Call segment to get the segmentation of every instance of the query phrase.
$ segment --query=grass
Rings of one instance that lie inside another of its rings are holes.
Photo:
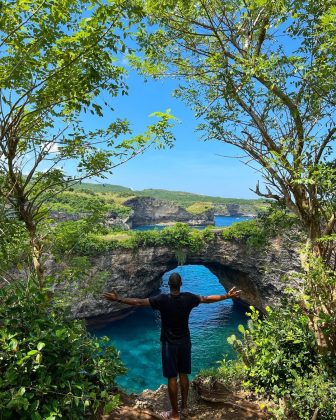
[[[230,390],[234,390],[240,388],[246,376],[246,369],[244,363],[240,360],[228,360],[224,359],[218,362],[220,367],[216,368],[204,369],[199,372],[198,377],[205,378],[212,378],[220,381],[224,386]]]
[[[125,201],[125,197],[121,197],[117,194],[111,193],[96,193],[89,190],[69,190],[58,195],[48,203],[53,211],[66,212],[72,214],[77,213],[94,213],[98,211],[102,213],[107,213],[111,212],[116,213],[119,217],[124,217],[130,214],[131,211],[129,207],[123,206],[123,202]]]
[[[209,202],[196,202],[186,208],[187,211],[193,214],[200,214],[205,212],[206,211],[214,208],[213,203]]]

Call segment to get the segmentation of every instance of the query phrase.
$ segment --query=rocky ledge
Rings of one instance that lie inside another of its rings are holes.
[[[251,420],[264,419],[270,419],[271,417],[267,412],[267,408],[271,403],[258,399],[252,394],[244,391],[228,389],[223,383],[212,378],[198,378],[191,382],[189,398],[189,410],[187,417],[180,417],[184,419],[197,420],[219,419],[226,420],[240,420],[247,419]],[[147,420],[162,419],[159,412],[169,411],[170,407],[168,399],[167,387],[163,384],[158,390],[154,391],[146,390],[140,395],[121,394],[122,406],[109,415],[102,418],[105,420],[119,420],[123,419],[133,420],[138,419]]]
[[[239,302],[245,305],[252,305],[262,310],[267,306],[273,306],[278,304],[288,283],[282,281],[283,276],[291,272],[300,270],[300,261],[297,248],[283,238],[279,237],[271,241],[267,248],[252,248],[243,240],[224,240],[221,236],[220,231],[216,231],[215,238],[208,243],[198,252],[185,251],[185,264],[196,264],[205,266],[218,277],[219,281],[227,290],[234,285],[243,290]],[[118,249],[92,258],[92,263],[95,273],[104,272],[107,277],[103,284],[99,284],[99,292],[115,289],[123,296],[144,298],[157,291],[161,284],[163,274],[177,266],[176,252],[170,248],[159,246],[155,247],[151,246],[137,249]],[[75,303],[72,307],[73,316],[87,319],[89,323],[106,322],[124,315],[130,311],[129,307],[102,299],[96,299],[93,294],[88,294],[85,298]]]
[[[231,203],[227,204],[214,204],[214,211],[216,215],[236,217],[240,217],[244,216],[251,217],[256,217],[258,213],[258,211],[256,207],[250,204],[242,204]]]

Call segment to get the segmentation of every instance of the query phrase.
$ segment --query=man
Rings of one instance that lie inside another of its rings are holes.
[[[179,376],[181,391],[181,400],[182,398],[181,411],[182,415],[187,415],[187,405],[189,386],[189,381],[188,376],[191,372],[191,346],[189,326],[188,323],[191,310],[196,307],[201,303],[212,303],[221,301],[226,299],[238,297],[241,291],[236,291],[234,286],[226,295],[199,296],[188,292],[179,292],[182,285],[181,276],[175,272],[170,275],[168,284],[170,288],[170,294],[160,294],[146,299],[128,298],[121,298],[115,291],[102,295],[108,300],[114,301],[125,304],[135,306],[151,307],[155,310],[159,310],[161,317],[161,335],[160,339],[162,344],[162,360],[163,376],[168,379],[168,393],[172,408],[171,413],[162,413],[163,418],[176,420],[179,419],[178,400],[178,393],[177,376]]]

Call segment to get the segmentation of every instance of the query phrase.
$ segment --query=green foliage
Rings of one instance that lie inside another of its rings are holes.
[[[246,160],[246,164],[256,168],[263,178],[263,189],[257,184],[254,190],[258,196],[277,201],[299,217],[305,232],[313,243],[321,236],[333,234],[336,226],[335,151],[336,123],[335,116],[335,61],[336,53],[335,30],[336,16],[334,0],[311,0],[303,1],[226,0],[224,6],[216,0],[199,1],[132,0],[142,11],[145,22],[139,25],[136,37],[139,50],[132,53],[129,61],[141,74],[158,78],[174,76],[180,79],[180,84],[173,94],[186,103],[202,121],[198,128],[204,140],[214,140],[234,146]]]
[[[270,396],[276,400],[280,398],[285,398],[287,402],[287,407],[293,418],[307,419],[311,418],[315,410],[319,409],[319,418],[327,420],[336,417],[336,389],[333,375],[323,359],[319,356],[316,341],[313,333],[309,327],[309,320],[296,303],[288,303],[275,311],[268,308],[265,318],[261,321],[258,311],[251,306],[250,319],[247,329],[240,325],[239,332],[243,334],[243,339],[239,339],[234,335],[227,339],[239,353],[246,366],[246,379],[244,384],[258,393]]]
[[[58,223],[53,232],[53,244],[54,252],[61,256],[65,253],[83,255],[93,255],[109,251],[117,248],[134,249],[150,246],[166,246],[176,251],[179,261],[183,261],[185,251],[199,252],[207,242],[211,242],[215,236],[213,230],[209,227],[203,230],[194,229],[183,223],[177,223],[173,226],[162,230],[142,231],[119,231],[114,232],[105,228],[99,223],[94,224],[88,219]],[[266,245],[269,238],[291,226],[286,221],[286,215],[282,213],[275,216],[271,213],[269,225],[267,217],[236,223],[222,230],[221,234],[224,239],[228,240],[239,239],[246,240],[250,247],[261,247]],[[276,220],[281,220],[281,226],[279,227]]]
[[[248,244],[252,247],[260,247],[266,245],[267,241],[267,237],[265,232],[260,225],[257,220],[250,220],[248,221],[234,223],[226,229],[222,231],[222,238],[226,240],[239,239],[246,240]]]
[[[279,310],[274,312],[269,309],[264,320],[260,320],[258,311],[251,307],[249,328],[245,329],[241,326],[239,331],[245,335],[243,341],[237,340],[232,336],[229,341],[234,344],[235,348],[240,350],[249,369],[248,373],[250,381],[252,381],[256,390],[262,392],[267,392],[278,397],[283,396],[291,382],[298,376],[312,370],[317,362],[317,350],[313,334],[309,329],[308,319],[300,311],[298,307],[293,305],[287,309],[283,307]]]
[[[202,231],[190,228],[188,225],[181,223],[176,223],[173,227],[169,227],[160,231],[154,232],[152,230],[148,236],[148,232],[136,232],[132,239],[135,247],[139,247],[149,245],[157,245],[166,246],[173,249],[180,250],[190,250],[193,252],[198,252],[205,245],[206,241],[213,239],[214,235],[212,231],[206,229]]]
[[[319,344],[324,355],[334,361],[335,369],[336,367],[335,355],[336,351],[336,304],[335,300],[336,282],[336,272],[325,264],[322,259],[315,256],[309,252],[305,254],[304,273],[293,275],[294,279],[298,280],[299,287],[288,288],[289,292],[295,295],[305,308],[306,312],[314,321],[316,330],[318,331],[318,338]],[[327,348],[323,343],[327,343]]]
[[[0,264],[2,273],[6,270],[19,265],[26,260],[29,253],[29,243],[28,236],[23,223],[19,221],[14,217],[9,217],[6,211],[0,212]]]
[[[82,219],[77,221],[70,221],[58,223],[53,232],[54,239],[52,244],[55,255],[60,255],[60,256],[64,253],[70,253],[76,250],[80,247],[82,242],[85,241],[89,234],[97,230],[95,225],[89,223],[87,219]]]
[[[218,362],[220,367],[214,368],[201,370],[199,374],[200,377],[209,377],[214,378],[218,380],[223,384],[230,390],[235,390],[240,388],[242,384],[246,377],[246,369],[244,364],[239,360],[226,360],[225,358]]]
[[[106,110],[111,111],[111,102],[117,95],[127,95],[126,70],[119,57],[129,51],[125,40],[132,24],[139,18],[136,10],[125,10],[124,1],[68,0],[36,0],[15,0],[0,3],[0,91],[0,106],[1,110],[0,129],[0,194],[6,205],[14,210],[29,232],[33,270],[42,289],[44,281],[43,253],[44,235],[37,226],[48,217],[48,204],[60,193],[83,178],[104,177],[116,167],[142,153],[149,147],[161,148],[173,146],[174,137],[171,131],[175,119],[168,108],[165,112],[155,112],[150,115],[156,119],[141,134],[133,135],[128,121],[117,118],[104,127],[97,124],[97,119],[103,117]],[[66,161],[71,162],[71,175],[66,175],[63,169]],[[86,114],[92,114],[91,124],[83,124]],[[100,97],[104,91],[104,100]],[[96,207],[97,203],[88,203]]]
[[[0,384],[0,418],[5,419],[55,419],[61,417],[75,419],[81,419],[102,408],[110,412],[118,403],[118,396],[112,394],[116,376],[125,372],[116,350],[112,347],[106,345],[105,341],[92,338],[87,332],[84,323],[66,318],[62,310],[49,304],[48,292],[27,288],[27,284],[17,283],[0,290],[0,369],[1,373]]]
[[[133,190],[130,188],[117,185],[115,185],[107,183],[95,183],[97,184],[86,182],[82,182],[73,186],[73,190],[80,190],[86,193],[113,193],[129,195],[133,195]]]
[[[335,377],[333,378],[324,371],[322,366],[313,369],[310,373],[302,377],[298,376],[294,379],[291,391],[290,399],[288,401],[288,408],[291,413],[295,413],[296,416],[301,419],[311,419],[316,410],[318,414],[317,418],[323,420],[329,420],[336,419],[336,392]]]
[[[227,240],[238,239],[246,240],[247,244],[252,247],[262,247],[266,245],[271,238],[286,231],[290,231],[293,227],[298,226],[298,219],[293,214],[289,214],[283,209],[276,205],[272,205],[265,211],[260,213],[256,219],[234,223],[230,226],[222,231],[222,237]]]
[[[291,231],[293,237],[293,228],[301,227],[298,217],[294,214],[287,211],[284,207],[277,204],[278,203],[273,203],[264,211],[259,213],[257,220],[260,225],[267,235],[271,237],[277,234],[281,234],[287,231]]]
[[[130,214],[131,210],[130,208],[118,204],[111,198],[105,197],[101,194],[96,194],[89,190],[90,193],[77,193],[68,191],[58,195],[55,197],[50,199],[48,204],[52,211],[61,211],[72,214],[77,213],[98,215],[104,216],[109,212],[121,217],[126,217]]]
[[[193,252],[198,252],[208,242],[214,239],[214,233],[209,229],[199,230],[193,229],[187,225],[182,223],[176,223],[173,227],[168,227],[160,231],[131,231],[116,233],[99,234],[91,228],[91,225],[82,220],[78,221],[64,222],[58,224],[55,228],[54,233],[54,248],[58,255],[64,255],[64,253],[84,255],[94,255],[118,248],[131,249],[137,249],[148,246],[165,246],[178,252],[189,250]]]

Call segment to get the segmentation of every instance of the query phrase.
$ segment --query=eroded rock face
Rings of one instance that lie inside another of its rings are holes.
[[[165,223],[183,222],[192,225],[210,225],[214,224],[214,210],[209,210],[200,214],[194,215],[190,213],[183,208],[170,201],[166,201],[148,197],[136,197],[124,202],[123,205],[132,208],[133,212],[129,219],[129,223],[134,227],[145,225]]]
[[[117,227],[124,230],[129,230],[130,228],[129,218],[128,216],[124,217],[120,217],[117,213],[113,212],[110,212],[106,217],[105,221],[105,225],[109,228],[113,227]]]
[[[213,241],[205,246],[203,250],[197,253],[186,252],[186,264],[199,264],[205,266],[216,275],[227,291],[233,285],[242,290],[240,302],[246,305],[252,305],[262,310],[267,306],[274,306],[278,304],[285,288],[288,284],[281,280],[284,274],[300,270],[300,262],[298,252],[281,238],[274,239],[267,249],[252,249],[242,240],[225,241],[217,232]],[[116,290],[123,296],[144,298],[157,291],[161,284],[163,274],[177,266],[177,262],[174,250],[163,247],[146,247],[136,250],[116,250],[94,258],[92,262],[96,271],[107,271],[108,277],[101,291]],[[102,299],[96,300],[90,294],[84,299],[77,303],[72,309],[74,317],[85,318],[95,323],[100,319],[102,322],[122,316],[131,310],[121,304],[106,301]]]
[[[216,215],[218,215],[236,217],[246,216],[253,217],[257,216],[257,210],[253,205],[245,204],[240,204],[232,203],[230,204],[214,204],[214,210]]]
[[[51,211],[48,216],[56,222],[59,222],[76,221],[87,216],[87,214],[81,213],[70,213],[62,211]]]

